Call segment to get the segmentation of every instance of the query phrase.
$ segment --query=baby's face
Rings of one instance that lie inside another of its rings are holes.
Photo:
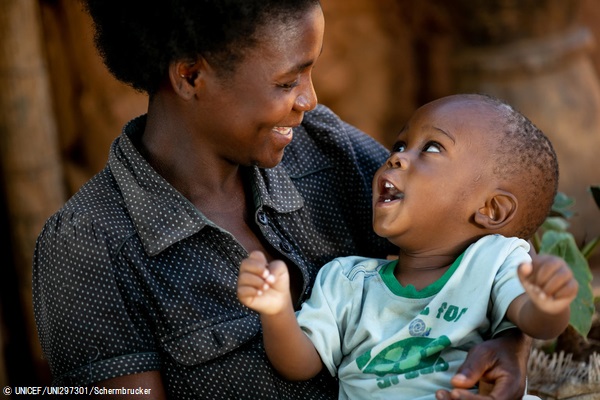
[[[376,173],[373,182],[373,224],[375,232],[405,250],[418,250],[428,248],[441,249],[471,240],[474,234],[473,217],[476,211],[484,206],[486,198],[495,184],[492,178],[490,160],[495,135],[491,121],[493,113],[489,106],[472,99],[449,97],[430,103],[417,110],[398,136],[389,158]]]

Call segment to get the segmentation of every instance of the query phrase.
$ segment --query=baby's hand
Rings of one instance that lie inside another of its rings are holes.
[[[289,286],[289,276],[287,267],[283,261],[274,261],[268,264],[266,258],[262,252],[257,251],[253,251],[249,256],[241,262],[238,278],[237,293],[238,298],[242,304],[262,314],[275,315],[291,305],[291,298]]]
[[[556,314],[561,312],[568,308],[577,295],[578,285],[569,266],[560,258],[549,255],[534,255],[531,263],[524,263],[519,266],[518,271],[519,278],[531,300],[538,309],[548,314]]]

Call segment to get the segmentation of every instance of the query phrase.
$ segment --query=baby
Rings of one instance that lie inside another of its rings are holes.
[[[454,95],[431,102],[418,109],[400,133],[388,159],[373,178],[373,225],[375,232],[400,248],[397,260],[372,259],[354,256],[335,259],[320,270],[311,295],[296,315],[290,295],[288,269],[282,261],[268,262],[261,252],[253,252],[241,263],[238,284],[238,297],[243,304],[260,313],[267,355],[276,369],[286,378],[296,380],[309,379],[325,367],[340,379],[340,399],[433,399],[438,389],[452,390],[451,380],[472,346],[515,325],[530,337],[546,339],[558,336],[568,325],[571,301],[576,297],[578,286],[568,266],[558,258],[545,256],[530,257],[528,240],[548,216],[557,189],[558,163],[551,142],[528,119],[497,99],[480,95]]]

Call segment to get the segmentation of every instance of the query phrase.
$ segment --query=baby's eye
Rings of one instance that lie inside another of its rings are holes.
[[[442,151],[442,147],[439,143],[435,142],[429,142],[424,146],[423,150],[424,152],[435,153],[439,153]]]
[[[403,142],[398,142],[394,144],[392,148],[391,153],[402,152],[404,152],[406,148],[406,144]]]

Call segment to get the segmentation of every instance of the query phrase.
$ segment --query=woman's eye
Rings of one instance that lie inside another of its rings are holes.
[[[430,142],[425,145],[424,150],[425,152],[434,153],[440,153],[442,149],[442,146],[438,143],[434,142]]]
[[[295,88],[297,85],[298,87],[298,82],[296,79],[295,81],[281,84],[277,85],[281,88],[288,90]]]

